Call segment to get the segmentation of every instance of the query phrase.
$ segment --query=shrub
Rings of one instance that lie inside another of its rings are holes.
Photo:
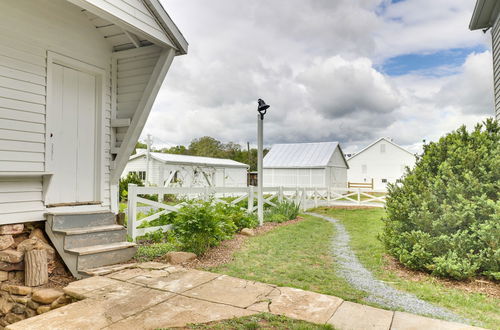
[[[236,226],[231,219],[218,212],[215,206],[209,201],[196,203],[190,202],[179,210],[173,221],[173,232],[184,250],[190,251],[199,255],[205,252],[209,247],[218,245],[220,241],[230,238],[236,231]]]
[[[126,201],[128,197],[128,185],[131,184],[135,184],[139,186],[143,186],[144,185],[138,174],[135,172],[129,172],[127,176],[119,181],[119,194],[120,198],[122,201]]]
[[[238,231],[244,228],[255,228],[258,224],[258,220],[255,214],[249,214],[243,209],[237,205],[226,204],[222,203],[218,203],[216,206],[216,211],[221,217],[226,217],[228,221],[232,221],[235,225]]]
[[[423,155],[419,157],[414,168],[406,173],[403,179],[388,188],[387,205],[387,216],[384,220],[385,226],[381,238],[389,253],[396,257],[399,261],[410,268],[423,270],[437,275],[460,279],[470,278],[481,274],[498,279],[500,275],[500,204],[499,200],[500,188],[500,127],[497,122],[488,119],[485,123],[477,125],[470,134],[464,126],[441,138],[438,142],[425,145]]]
[[[294,219],[298,216],[300,209],[300,205],[292,201],[285,200],[281,202],[277,202],[276,205],[266,210],[265,215],[265,220],[268,222],[276,222],[280,223],[286,221]]]

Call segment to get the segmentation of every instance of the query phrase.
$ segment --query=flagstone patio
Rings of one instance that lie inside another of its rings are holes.
[[[77,302],[29,319],[9,325],[7,329],[149,329],[183,326],[192,323],[202,323],[250,315],[265,312],[282,315],[315,323],[330,323],[337,329],[437,329],[443,330],[480,329],[471,326],[443,321],[406,313],[389,311],[346,301],[336,297],[296,289],[277,286],[235,278],[228,276],[159,263],[143,263],[103,268],[95,271],[99,275],[71,283],[64,289],[67,294],[81,300]]]

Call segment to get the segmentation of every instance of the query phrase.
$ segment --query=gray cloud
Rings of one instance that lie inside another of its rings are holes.
[[[397,143],[417,147],[421,140],[435,138],[463,122],[472,122],[483,118],[491,103],[491,86],[487,80],[491,72],[490,54],[472,55],[462,67],[449,69],[450,75],[431,77],[416,73],[398,77],[386,76],[374,68],[389,57],[414,52],[420,53],[457,47],[468,47],[487,44],[488,39],[480,33],[466,31],[473,5],[467,0],[413,0],[392,4],[387,0],[293,0],[255,1],[233,0],[194,1],[170,0],[163,4],[190,43],[189,54],[175,59],[143,133],[153,133],[157,144],[188,144],[193,138],[209,135],[221,140],[254,143],[256,134],[256,99],[262,97],[272,106],[266,120],[266,143],[340,140],[348,150],[361,147],[381,136],[392,136]]]

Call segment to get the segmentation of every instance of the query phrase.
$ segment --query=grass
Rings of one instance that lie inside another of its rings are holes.
[[[335,231],[332,224],[324,220],[304,215],[305,220],[292,225],[280,227],[263,235],[250,238],[242,249],[235,253],[233,262],[208,270],[241,278],[283,286],[292,287],[337,296],[350,301],[361,302],[366,295],[362,292],[354,289],[344,280],[335,273],[335,264],[331,252],[331,241]]]
[[[381,219],[384,214],[384,210],[380,208],[360,209],[345,209],[319,208],[312,211],[327,215],[340,220],[351,236],[350,244],[360,261],[380,279],[403,291],[409,292],[424,300],[449,309],[469,319],[479,321],[475,324],[499,330],[500,320],[500,300],[477,293],[471,293],[458,289],[447,287],[429,275],[425,280],[414,281],[402,278],[386,269],[385,251],[383,245],[376,237],[382,231],[383,225]]]
[[[185,328],[192,329],[232,329],[239,330],[262,329],[280,329],[303,330],[320,330],[335,329],[330,325],[320,325],[298,320],[291,319],[283,316],[278,316],[266,313],[262,313],[255,315],[208,323],[209,324],[197,324],[189,325]]]

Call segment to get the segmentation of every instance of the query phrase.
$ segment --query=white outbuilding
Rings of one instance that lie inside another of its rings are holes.
[[[347,181],[347,173],[348,165],[340,146],[338,142],[320,142],[318,143],[307,143],[277,144],[273,145],[263,161],[264,187],[318,187],[345,188]]]
[[[373,189],[380,190],[385,190],[388,183],[393,183],[403,175],[406,167],[410,167],[414,166],[416,159],[415,155],[395,143],[390,139],[384,137],[377,140],[348,159],[347,161],[349,165],[348,178],[350,184],[363,183],[368,184],[373,182]]]
[[[138,149],[136,154],[131,156],[121,176],[126,177],[130,172],[134,172],[138,174],[144,182],[148,182],[150,185],[166,187],[170,186],[181,187],[247,187],[247,174],[249,165],[229,159],[224,159],[163,153],[153,152],[149,152],[149,162],[145,149]]]

